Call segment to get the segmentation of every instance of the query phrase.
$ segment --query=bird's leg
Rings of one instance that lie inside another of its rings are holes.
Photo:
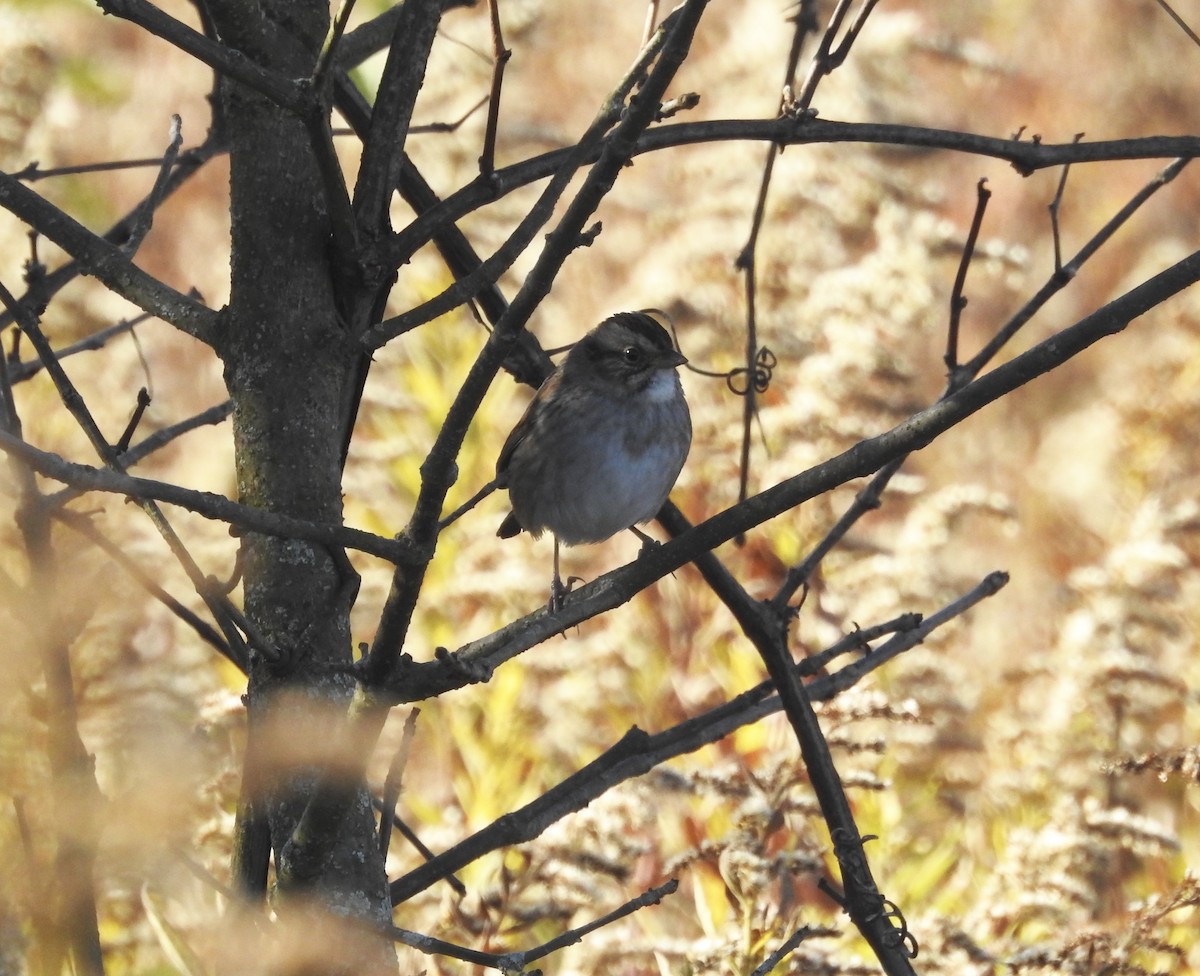
[[[628,529],[632,532],[641,540],[642,546],[638,556],[644,553],[660,546],[660,542],[639,529],[636,525],[631,525]]]
[[[560,545],[558,535],[554,534],[553,574],[549,607],[550,612],[555,612],[561,608],[567,591],[563,584],[560,574]]]
[[[565,597],[570,593],[574,584],[582,581],[582,577],[571,576],[564,582],[560,575],[560,568],[559,553],[560,543],[557,535],[554,535],[554,569],[550,600],[547,607],[552,613],[562,608]]]

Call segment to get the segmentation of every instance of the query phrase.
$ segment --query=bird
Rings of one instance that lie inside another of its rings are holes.
[[[559,367],[545,380],[501,449],[496,466],[496,486],[508,489],[511,510],[497,529],[497,536],[508,539],[525,530],[538,539],[547,529],[554,535],[554,567],[549,609],[559,609],[566,594],[559,572],[559,546],[601,542],[628,528],[646,542],[653,541],[635,527],[655,517],[674,485],[689,452],[692,432],[690,415],[677,370],[688,362],[652,310],[612,314],[575,344]]]

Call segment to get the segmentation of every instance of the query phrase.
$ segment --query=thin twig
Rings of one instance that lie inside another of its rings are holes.
[[[131,558],[118,546],[95,527],[87,516],[65,509],[51,509],[51,516],[87,539],[106,554],[144,589],[165,606],[176,616],[195,631],[200,638],[214,648],[244,673],[248,666],[244,656],[228,644],[215,629],[173,597],[135,560]]]
[[[844,60],[866,17],[874,6],[877,0],[867,0],[856,23],[846,37],[846,41],[833,53],[833,45],[854,0],[839,0],[811,60],[809,70],[792,106],[789,114],[802,118],[810,114],[812,100],[820,81],[838,67]]]
[[[953,375],[958,367],[958,349],[961,314],[967,303],[964,291],[967,274],[972,260],[987,204],[992,192],[987,187],[987,178],[981,178],[977,184],[977,197],[976,206],[971,225],[962,252],[951,295],[946,351],[943,360],[949,373]]]
[[[498,6],[500,0],[488,0],[488,5],[493,51],[493,69],[482,153],[479,159],[480,174],[489,180],[494,172],[495,148],[502,87],[505,70],[512,53],[504,44]]]
[[[1159,172],[1145,185],[1068,261],[1050,275],[1042,287],[996,334],[974,357],[958,371],[968,379],[977,375],[1036,313],[1059,291],[1071,281],[1085,262],[1108,241],[1149,198],[1178,175],[1189,163],[1192,157],[1180,157]]]
[[[412,708],[405,720],[401,743],[394,756],[384,783],[379,832],[379,845],[381,857],[386,861],[392,830],[392,826],[400,793],[404,770],[406,768],[415,732],[415,722],[420,713],[420,708]]]
[[[533,962],[565,947],[579,943],[588,934],[625,917],[642,908],[658,904],[666,897],[675,893],[678,888],[678,879],[672,879],[662,885],[650,889],[631,899],[615,910],[586,924],[567,931],[540,946],[533,949],[505,954],[502,958],[501,969],[506,972],[521,972]]]
[[[437,528],[439,534],[473,508],[484,499],[492,494],[497,488],[497,479],[492,479],[464,503],[439,521]]]
[[[804,925],[800,928],[775,950],[765,957],[762,963],[753,970],[750,976],[766,976],[772,971],[803,942],[811,938],[836,935],[836,930],[828,927]]]
[[[1062,202],[1070,169],[1070,163],[1063,166],[1054,197],[1048,207],[1051,223],[1055,274],[1060,276],[1064,274],[1062,259],[1059,215]],[[1080,142],[1085,134],[1080,132],[1076,134],[1074,142]]]
[[[319,93],[325,88],[329,69],[337,53],[339,44],[345,32],[348,21],[355,5],[355,0],[340,0],[337,12],[331,20],[328,32],[312,74],[311,84]]]
[[[113,338],[131,330],[137,325],[152,317],[148,313],[143,313],[133,318],[123,320],[57,351],[57,357],[60,361],[82,352],[102,349]],[[10,362],[7,367],[9,378],[14,385],[27,380],[41,372],[45,367],[40,359],[33,359],[22,362]]]
[[[203,426],[211,426],[221,423],[233,413],[233,400],[227,400],[197,414],[148,435],[136,444],[121,454],[121,461],[127,467],[132,467],[153,453],[165,447],[183,435]]]
[[[135,408],[127,425],[121,436],[114,446],[117,455],[122,456],[128,451],[131,440],[145,412],[152,400],[146,387],[141,387],[138,393]]]
[[[806,585],[827,554],[833,550],[865,514],[880,507],[883,490],[907,460],[906,455],[890,461],[874,474],[868,484],[856,494],[853,502],[835,524],[801,562],[790,568],[770,602],[778,611],[782,611],[799,588]]]
[[[15,179],[25,182],[34,183],[44,179],[63,176],[118,171],[137,168],[162,167],[164,162],[162,157],[100,162],[42,169],[37,161],[31,162],[23,169],[9,174]]]
[[[1165,0],[1157,0],[1158,4],[1185,33],[1196,46],[1200,47],[1200,37],[1175,11]]]
[[[757,243],[764,222],[768,197],[776,158],[780,151],[780,146],[771,145],[767,149],[747,240],[734,265],[744,276],[745,316],[744,369],[748,376],[752,375],[759,350],[757,322]],[[757,413],[757,386],[747,381],[742,400],[742,435],[739,465],[739,486],[737,499],[740,504],[749,494],[751,433],[754,418]],[[805,10],[800,10],[793,21],[794,27],[784,74],[783,91],[789,91],[792,87],[803,44],[813,24],[812,19]],[[734,541],[739,547],[745,543],[744,536],[737,536]]]
[[[405,821],[400,817],[393,813],[390,825],[427,861],[431,860],[436,856]],[[454,875],[449,875],[443,880],[459,897],[465,897],[467,893],[466,886]],[[373,797],[372,802],[376,809],[382,811],[382,800]]]
[[[151,229],[154,215],[169,190],[171,173],[177,160],[182,143],[182,121],[179,115],[172,115],[169,130],[170,139],[168,147],[162,158],[157,177],[150,192],[135,211],[129,236],[120,249],[132,258]]]
[[[126,20],[165,40],[223,75],[234,79],[257,91],[278,105],[302,116],[308,96],[297,82],[262,67],[233,47],[214,41],[144,0],[97,0],[97,4],[103,12]]]

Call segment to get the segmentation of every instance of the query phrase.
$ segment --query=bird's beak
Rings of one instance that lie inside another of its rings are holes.
[[[664,369],[671,368],[676,368],[688,363],[688,359],[679,352],[675,350],[670,350],[661,354],[659,362],[660,367]]]

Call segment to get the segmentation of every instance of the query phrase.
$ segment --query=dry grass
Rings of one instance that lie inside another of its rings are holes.
[[[795,625],[798,654],[903,611],[932,611],[997,567],[1014,576],[1003,593],[821,712],[886,897],[899,905],[921,946],[920,973],[1181,973],[1199,970],[1196,608],[1200,595],[1195,418],[1200,391],[1198,299],[1187,293],[1064,369],[988,409],[911,460],[883,503],[828,560]],[[1046,210],[1059,174],[1021,178],[994,161],[845,145],[789,149],[780,159],[760,256],[760,331],[780,362],[763,404],[751,483],[763,488],[891,425],[940,392],[947,302],[979,175],[995,192],[968,287],[964,348],[975,349],[1052,271]],[[543,961],[552,973],[748,973],[801,923],[838,928],[790,956],[791,972],[876,971],[814,880],[832,860],[791,732],[774,718],[609,794],[523,848],[485,859],[463,873],[467,899],[437,886],[400,909],[396,924],[493,952],[532,946],[675,875],[678,894]],[[47,793],[32,634],[8,641],[2,654],[0,781],[33,825],[66,814],[101,825],[98,884],[111,972],[152,973],[184,965],[163,948],[214,961],[219,897],[183,867],[181,853],[224,879],[241,736],[240,679],[79,540],[63,534],[64,596],[79,608],[74,657],[83,731],[108,801],[100,812]],[[762,680],[758,659],[696,573],[686,568],[618,610],[505,665],[491,681],[422,705],[401,813],[437,851],[543,792],[635,726],[659,731]],[[1004,136],[1024,125],[1049,141],[1188,132],[1200,54],[1157,8],[1094,4],[882,4],[850,62],[816,98],[822,117],[946,125]],[[604,234],[572,259],[532,326],[548,346],[570,341],[609,311],[652,305],[671,309],[692,362],[722,370],[739,362],[743,301],[733,262],[748,229],[763,148],[726,145],[637,160],[603,210]],[[204,131],[204,75],[135,30],[70,1],[0,10],[6,78],[0,117],[4,167],[155,155],[165,145],[167,115],[181,111],[190,141]],[[349,521],[388,534],[408,518],[422,455],[483,338],[466,314],[455,314],[382,351],[372,376],[345,485]],[[505,87],[500,163],[570,141],[633,53],[642,25],[640,7],[503,3],[513,57]],[[494,496],[441,539],[408,651],[419,659],[484,634],[545,599],[550,544],[494,539],[504,500]],[[703,93],[695,118],[771,115],[788,40],[778,4],[714,4],[680,87]],[[1199,176],[1189,170],[1146,208],[1017,341],[1021,349],[1193,249]],[[228,292],[224,174],[219,164],[164,209],[140,258],[145,268],[220,305]],[[674,500],[696,521],[735,501],[741,405],[719,381],[685,377],[697,436]],[[149,423],[167,424],[222,398],[219,364],[205,351],[154,322],[138,331],[156,395]],[[841,491],[767,525],[720,555],[755,595],[767,595],[851,499]],[[417,121],[455,118],[487,89],[488,63],[455,41],[488,49],[481,10],[448,15]],[[1074,249],[1159,168],[1154,162],[1081,166],[1071,175],[1063,212],[1065,247]],[[72,374],[109,431],[121,429],[144,373],[129,339],[72,363]],[[153,176],[136,172],[51,180],[37,187],[99,229],[137,200]],[[490,477],[496,449],[528,396],[504,380],[490,393],[468,441],[452,506]],[[146,466],[152,475],[219,492],[233,489],[227,429],[200,432]],[[8,814],[0,823],[0,925],[40,889],[45,849],[25,849]],[[451,136],[424,136],[414,153],[440,190],[470,177],[483,125],[477,116]],[[73,285],[46,315],[56,343],[90,332],[129,312],[86,281]],[[84,460],[89,455],[45,382],[21,389],[30,439]],[[179,595],[187,591],[138,514],[106,499],[103,521]],[[218,528],[179,514],[177,522],[210,573],[226,571],[232,544]],[[635,540],[566,552],[569,572],[589,578],[634,556]],[[485,253],[500,241],[528,195],[517,195],[465,223]],[[354,639],[370,640],[389,574],[366,559]],[[438,262],[426,254],[402,271],[396,309],[446,285]],[[0,277],[12,287],[28,249],[20,227],[2,220]],[[234,956],[221,971],[292,971],[294,958]],[[463,972],[464,965],[403,950],[404,972]],[[16,576],[25,570],[9,518],[0,563]],[[374,782],[381,783],[404,716],[398,714],[379,751]],[[390,874],[418,863],[397,838]]]

